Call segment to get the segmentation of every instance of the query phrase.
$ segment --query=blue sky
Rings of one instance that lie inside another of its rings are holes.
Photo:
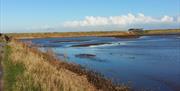
[[[72,31],[91,30],[95,30],[102,29],[100,30],[117,29],[126,29],[130,27],[134,27],[140,25],[140,27],[151,28],[175,28],[179,27],[179,23],[177,19],[179,19],[180,13],[180,0],[124,0],[0,0],[0,28],[1,32],[33,32],[60,31]],[[143,20],[148,21],[147,24],[141,24]],[[141,19],[144,14],[144,20]],[[164,24],[163,17],[166,21]],[[153,19],[146,19],[150,17]],[[173,23],[171,19],[171,18],[173,18]],[[130,22],[123,22],[128,21]],[[116,17],[119,16],[119,18]],[[153,25],[150,24],[153,23]]]

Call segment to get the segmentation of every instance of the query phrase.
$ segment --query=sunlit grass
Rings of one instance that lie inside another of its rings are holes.
[[[5,55],[3,61],[4,77],[3,75],[4,79],[3,77],[4,81],[4,85],[5,84],[3,88],[4,88],[4,91],[13,91],[13,87],[15,84],[17,80],[16,77],[24,72],[24,68],[22,64],[19,63],[15,64],[12,62],[12,60],[9,55],[11,51],[11,48],[8,46],[6,46],[5,51]]]
[[[160,30],[147,30],[142,34],[173,34],[180,33],[180,29],[171,29],[167,30],[169,29],[163,30],[164,29]]]
[[[28,43],[23,43],[15,41],[10,41],[6,47],[5,56],[3,60],[4,74],[4,91],[129,91],[129,87],[124,85],[113,85],[111,81],[103,78],[97,74],[97,75],[90,71],[87,71],[79,66],[75,64],[67,63],[67,62],[56,59],[55,55],[51,50],[47,51],[47,53],[43,53],[36,48],[28,46]]]
[[[5,72],[4,78],[6,83],[5,82],[6,90],[9,91],[19,91],[96,91],[96,90],[87,80],[85,76],[79,76],[76,74],[68,70],[64,69],[58,69],[54,66],[50,64],[41,56],[31,51],[30,50],[30,49],[26,47],[21,44],[15,43],[16,42],[11,42],[9,46],[11,46],[6,48],[7,50],[5,60],[4,62]]]

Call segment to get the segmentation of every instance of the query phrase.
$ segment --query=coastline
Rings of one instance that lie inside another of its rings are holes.
[[[142,32],[137,32],[121,31],[100,31],[94,32],[96,31],[90,32],[57,32],[41,33],[7,33],[5,34],[15,39],[26,39],[43,38],[57,38],[74,37],[87,37],[91,36],[98,37],[107,37],[124,38],[136,38],[140,36],[144,36],[161,35],[180,35],[180,29],[164,29],[160,30],[145,30]]]
[[[30,44],[20,42],[16,40],[11,40],[5,48],[5,59],[3,60],[4,76],[3,78],[4,82],[5,89],[10,88],[9,90],[13,89],[16,89],[17,91],[22,90],[27,90],[28,88],[40,90],[47,90],[59,91],[55,89],[62,89],[62,91],[130,91],[130,87],[123,85],[114,84],[109,80],[105,78],[101,75],[92,71],[90,71],[76,64],[66,62],[59,59],[58,59],[52,51],[42,52],[35,47],[30,47]],[[14,82],[13,83],[9,83],[11,78],[12,80],[14,77]],[[55,83],[52,83],[54,81],[59,81]],[[10,76],[12,75],[16,77]],[[52,85],[48,85],[51,83]],[[53,74],[56,73],[58,74]],[[17,79],[20,78],[22,79]],[[34,83],[36,84],[31,84]],[[42,87],[45,86],[47,87]]]
[[[5,57],[2,62],[6,62],[4,60],[8,60],[8,62],[13,62],[9,64],[7,63],[3,63],[3,80],[5,88],[12,87],[11,89],[16,89],[16,90],[20,89],[27,90],[27,88],[37,89],[40,90],[51,89],[53,85],[49,85],[49,82],[53,84],[58,87],[53,87],[53,89],[62,89],[63,87],[63,91],[67,91],[68,89],[72,89],[69,91],[81,91],[79,90],[86,91],[130,91],[133,89],[132,88],[126,85],[120,84],[113,84],[112,81],[105,78],[101,75],[92,71],[90,71],[84,68],[79,65],[62,61],[63,60],[57,58],[54,53],[50,50],[47,50],[47,52],[41,52],[37,47],[31,46],[31,44],[21,42],[17,39],[25,38],[23,37],[16,37],[12,35],[12,40],[7,42],[9,43],[8,44],[5,49],[7,50]],[[146,32],[140,33],[131,33],[133,32],[125,33],[119,33],[112,35],[111,32],[99,32],[99,35],[94,32],[89,35],[85,31],[86,35],[82,34],[80,36],[76,35],[76,37],[87,36],[98,36],[105,37],[126,38],[135,38],[141,36],[162,35],[178,35],[180,34],[180,30],[176,30],[172,32],[161,32],[163,31],[157,32],[153,32],[150,29],[150,33]],[[43,36],[43,37],[39,35],[35,37],[31,35],[31,38],[53,38],[58,36],[52,36],[48,35],[48,37]],[[15,83],[9,83],[11,84],[7,87],[6,87],[9,81],[8,79],[13,79]],[[75,37],[74,32],[72,35],[68,35],[60,36],[58,37]],[[8,78],[8,75],[14,75],[11,71],[15,71],[15,75],[15,77],[10,77]],[[99,44],[90,44],[86,45],[76,45],[78,46],[82,46],[97,45]],[[55,71],[58,75],[52,75]],[[55,80],[59,82],[53,83],[53,82]],[[42,87],[44,84],[47,88]],[[25,80],[18,79],[16,78],[21,78]],[[32,83],[37,83],[33,86]],[[35,60],[39,62],[36,62],[31,60]],[[46,78],[47,75],[50,78]],[[41,77],[37,79],[36,78],[36,77]],[[85,56],[89,56],[87,55],[82,55]],[[18,64],[18,67],[17,65],[13,64]],[[20,72],[18,71],[22,71],[22,73]],[[45,82],[43,81],[45,78]],[[34,34],[37,35],[38,33]],[[27,39],[29,39],[28,36]],[[103,35],[105,34],[106,36]],[[94,55],[89,55],[92,56]],[[59,75],[62,74],[61,76]],[[31,80],[34,79],[36,80]],[[75,89],[77,90],[72,90]]]

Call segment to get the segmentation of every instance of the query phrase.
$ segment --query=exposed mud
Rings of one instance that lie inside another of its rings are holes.
[[[96,57],[96,55],[92,54],[76,54],[75,57],[84,59],[88,59],[92,61],[101,62],[107,62],[107,60],[99,59],[101,58]]]
[[[97,56],[93,54],[78,54],[76,55],[75,56],[75,57],[84,58],[95,58]]]
[[[57,43],[70,42],[80,42],[91,41],[89,40],[59,40],[55,41],[49,41],[52,43]]]
[[[73,45],[70,47],[86,47],[99,45],[109,44],[113,44],[111,43],[89,43],[87,44],[83,44]]]

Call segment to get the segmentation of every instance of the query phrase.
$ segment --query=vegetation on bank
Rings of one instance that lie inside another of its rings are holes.
[[[46,38],[61,37],[74,37],[89,36],[115,36],[122,35],[120,36],[129,35],[133,35],[133,33],[131,33],[120,31],[95,31],[91,32],[54,32],[50,33],[52,32],[46,33],[10,33],[6,35],[13,36],[13,38],[19,39],[30,38]]]
[[[11,91],[15,90],[12,88],[15,88],[15,85],[17,81],[16,77],[20,76],[24,71],[24,68],[22,64],[20,63],[16,63],[15,65],[12,61],[12,60],[9,55],[11,51],[11,48],[8,46],[5,47],[5,52],[3,61],[2,62],[4,71],[3,75],[4,74],[3,78],[4,80],[4,84],[5,84],[3,88],[4,90],[5,91]]]
[[[46,38],[61,37],[74,37],[89,36],[101,36],[118,37],[127,38],[136,37],[140,35],[149,35],[164,34],[178,34],[180,33],[180,29],[163,29],[161,30],[145,30],[142,32],[138,32],[140,33],[135,32],[119,31],[101,31],[85,32],[55,32],[49,33],[51,32],[47,33],[9,33],[6,35],[12,36],[14,38],[18,39],[33,38]]]
[[[89,84],[83,76],[81,77],[65,69],[62,69],[58,70],[43,59],[42,56],[38,55],[35,53],[34,52],[30,52],[29,49],[24,46],[24,48],[22,45],[11,42],[9,46],[11,47],[7,49],[7,54],[9,54],[10,55],[4,58],[8,58],[4,60],[5,76],[4,74],[5,80],[5,85],[4,83],[5,89],[3,90],[12,91],[12,89],[15,91],[95,91],[95,87],[94,89],[93,86]],[[11,49],[11,52],[9,52],[9,49]]]
[[[26,44],[15,41],[11,41],[13,42],[8,43],[8,46],[6,46],[5,56],[3,61],[4,73],[4,91],[56,91],[129,91],[129,87],[121,85],[113,85],[112,82],[101,77],[93,72],[88,71],[79,66],[75,64],[67,63],[56,58],[53,53],[49,50],[46,54],[41,52],[36,48],[31,48]]]
[[[4,81],[3,87],[4,91],[128,91],[132,89],[127,86],[121,85],[114,85],[111,81],[104,78],[100,75],[91,71],[89,71],[85,69],[78,65],[70,63],[65,62],[56,58],[52,51],[47,51],[47,53],[44,53],[40,51],[36,48],[32,47],[27,44],[19,42],[15,40],[12,40],[5,48],[5,52],[2,63],[3,65],[4,72],[3,77],[3,83]],[[42,34],[35,33],[31,34],[27,33],[23,34],[8,34],[16,38],[34,38],[57,37],[68,37],[91,36],[99,36],[124,37],[140,35],[148,35],[171,34],[178,34],[180,33],[180,29],[175,29],[177,30],[146,30],[140,33],[116,32],[118,31],[112,32],[82,32],[60,33],[40,33]],[[0,42],[7,42],[11,40],[7,36],[0,37]],[[1,61],[3,57],[0,57]]]
[[[163,34],[161,35],[166,34],[180,34],[180,29],[168,29],[164,30],[146,30],[141,34],[144,35],[142,34],[147,35],[159,35]]]

